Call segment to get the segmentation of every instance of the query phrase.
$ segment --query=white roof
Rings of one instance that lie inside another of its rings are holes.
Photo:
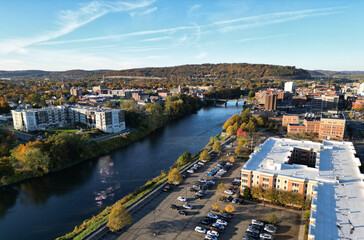
[[[318,182],[316,187],[317,197],[312,199],[312,206],[316,204],[316,210],[311,210],[311,218],[315,223],[310,224],[309,235],[315,236],[315,239],[364,239],[364,175],[360,173],[359,167],[361,164],[359,158],[355,157],[355,150],[351,142],[345,142],[325,141],[322,143],[317,143],[309,141],[302,141],[287,139],[270,138],[264,142],[260,151],[252,154],[249,160],[242,169],[249,170],[265,173],[284,175],[295,178],[314,180]],[[288,157],[291,153],[292,147],[309,148],[317,149],[316,168],[312,168],[296,164],[288,164]]]

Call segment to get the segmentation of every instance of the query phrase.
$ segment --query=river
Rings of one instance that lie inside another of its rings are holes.
[[[74,226],[78,225],[84,220],[91,217],[143,184],[148,180],[158,175],[162,170],[167,170],[178,157],[182,153],[186,151],[195,154],[208,143],[210,137],[219,133],[224,122],[232,115],[240,112],[242,108],[242,101],[237,108],[235,102],[228,102],[228,106],[203,108],[196,113],[179,120],[171,122],[156,132],[124,148],[119,149],[109,154],[90,161],[86,161],[64,170],[50,174],[41,178],[28,180],[21,183],[0,189],[0,239],[38,239],[53,239],[73,230]]]

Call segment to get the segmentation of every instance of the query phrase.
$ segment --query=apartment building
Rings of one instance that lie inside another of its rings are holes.
[[[325,239],[347,239],[347,235],[352,239],[361,239],[364,234],[364,229],[360,227],[364,221],[364,176],[359,169],[361,163],[351,142],[324,141],[320,143],[309,141],[303,141],[287,139],[269,138],[254,152],[241,170],[241,188],[260,186],[263,190],[273,188],[282,191],[289,191],[305,195],[307,199],[311,198],[311,209],[308,234],[308,240]]]
[[[282,126],[287,126],[289,124],[299,124],[299,120],[300,120],[298,115],[283,115],[282,122]]]
[[[287,131],[289,134],[312,133],[317,133],[320,139],[325,140],[343,140],[345,132],[346,121],[343,114],[332,114],[322,113],[320,117],[305,117],[302,124],[297,123],[292,120],[294,119],[293,115],[285,117],[286,115],[282,117],[282,125],[287,123]],[[312,114],[308,114],[309,116]],[[295,116],[299,117],[298,115]]]
[[[266,94],[265,96],[264,109],[270,111],[275,111],[277,108],[277,99],[278,95],[276,94]]]
[[[12,110],[12,113],[14,128],[18,130],[29,132],[54,128],[62,127],[79,123],[84,124],[90,127],[99,129],[104,132],[111,133],[119,132],[125,129],[125,121],[124,110],[118,109],[108,109],[80,106],[59,106],[55,107],[50,107],[38,109],[28,109]]]
[[[294,91],[295,93],[296,87],[296,83],[294,82],[286,82],[284,85],[284,91],[293,93]]]

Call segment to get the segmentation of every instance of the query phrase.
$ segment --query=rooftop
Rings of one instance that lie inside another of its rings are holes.
[[[355,150],[352,142],[347,142],[325,141],[320,143],[287,139],[269,138],[261,146],[260,151],[251,154],[250,158],[243,168],[245,170],[259,171],[263,173],[285,175],[294,178],[313,180],[318,183],[315,189],[317,196],[313,195],[311,217],[309,235],[313,236],[317,239],[341,239],[345,238],[356,239],[364,239],[364,175],[360,173],[359,166],[361,165],[360,161],[355,155]],[[315,168],[312,168],[297,164],[288,164],[288,158],[291,154],[291,150],[295,147],[315,149],[317,151],[316,164]]]

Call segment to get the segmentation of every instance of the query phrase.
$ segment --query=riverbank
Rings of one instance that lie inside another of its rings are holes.
[[[93,159],[109,153],[115,150],[126,146],[145,137],[151,133],[163,127],[170,121],[180,119],[199,110],[207,104],[194,97],[179,94],[171,96],[166,101],[164,110],[160,105],[155,103],[148,106],[146,110],[146,116],[140,113],[130,111],[125,114],[137,118],[132,120],[132,124],[139,126],[136,130],[127,134],[115,136],[99,142],[91,141],[90,143],[88,134],[83,134],[67,133],[63,132],[44,140],[39,140],[19,145],[12,150],[11,156],[1,159],[4,164],[9,166],[8,169],[9,174],[1,177],[0,182],[0,187],[18,183],[29,179],[43,177],[47,174],[63,170],[78,164],[83,161]],[[174,103],[179,103],[178,110],[174,109]],[[168,115],[162,115],[167,111]]]

